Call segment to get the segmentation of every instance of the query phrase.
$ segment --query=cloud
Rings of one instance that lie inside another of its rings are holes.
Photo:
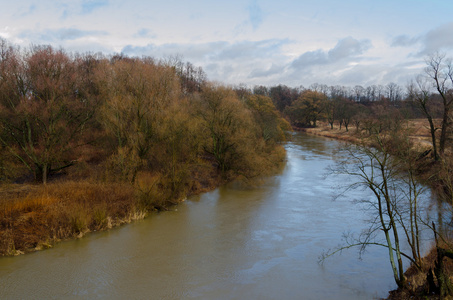
[[[412,46],[416,44],[420,41],[420,38],[418,37],[411,37],[407,35],[400,35],[392,39],[391,46],[392,47],[407,47]]]
[[[371,42],[366,39],[360,41],[355,39],[351,37],[346,37],[338,42],[335,47],[326,52],[326,51],[320,49],[313,51],[305,52],[292,62],[291,67],[298,69],[301,68],[307,68],[312,67],[317,65],[321,65],[332,64],[341,61],[348,61],[352,59],[357,59],[358,56],[362,54],[371,47]]]
[[[251,41],[243,41],[231,44],[230,43],[226,44],[223,48],[219,50],[213,58],[221,60],[230,60],[234,61],[253,60],[263,58],[268,58],[273,56],[277,52],[279,52],[282,45],[288,42],[287,40],[283,40],[271,39],[273,40]]]
[[[285,70],[285,66],[277,65],[273,63],[270,67],[265,69],[261,68],[257,68],[252,70],[248,76],[248,78],[263,78],[273,76],[280,74],[283,74]]]
[[[429,31],[423,38],[424,48],[422,51],[423,54],[427,54],[431,53],[435,51],[446,49],[453,49],[453,22],[445,24],[434,29]]]
[[[332,49],[328,51],[328,56],[330,61],[338,61],[342,59],[356,57],[362,54],[371,47],[371,42],[368,40],[363,40],[359,41],[351,37],[346,37],[338,42],[336,46]]]
[[[26,38],[34,42],[43,43],[52,43],[62,41],[74,40],[85,37],[96,36],[104,36],[109,34],[105,31],[87,30],[82,30],[74,28],[61,28],[59,29],[48,29],[41,31],[33,31],[29,30],[21,32],[19,35],[20,38]]]
[[[394,37],[390,45],[393,47],[411,47],[415,48],[415,54],[413,53],[410,55],[421,56],[425,56],[433,53],[437,51],[453,50],[453,22],[450,22],[433,29],[424,34],[412,37],[408,35],[401,35]]]
[[[254,0],[250,5],[248,8],[249,16],[249,20],[254,30],[255,30],[262,24],[263,20],[263,13],[261,8],[258,4],[256,0]]]
[[[296,59],[292,62],[291,66],[294,68],[302,68],[317,65],[327,64],[329,60],[328,55],[327,53],[322,50],[315,50],[317,51],[312,51],[306,52],[301,55]]]

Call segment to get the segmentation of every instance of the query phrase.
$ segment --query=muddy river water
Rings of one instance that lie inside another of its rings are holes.
[[[326,260],[323,265],[318,263],[318,258],[323,252],[340,244],[342,234],[349,231],[358,232],[365,227],[365,215],[346,197],[334,200],[335,186],[347,184],[350,179],[344,176],[326,176],[327,169],[337,158],[335,152],[339,142],[331,140],[296,133],[292,142],[287,145],[287,165],[281,173],[265,180],[262,185],[246,188],[237,184],[230,184],[202,195],[190,198],[170,211],[153,215],[144,220],[106,232],[92,233],[82,239],[59,243],[52,249],[12,258],[0,258],[0,299],[303,299],[373,299],[387,296],[389,290],[397,288],[393,280],[386,248],[370,247],[360,261],[356,249],[347,250]]]

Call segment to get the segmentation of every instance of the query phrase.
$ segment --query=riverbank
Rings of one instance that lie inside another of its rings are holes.
[[[164,211],[192,196],[212,190],[230,181],[241,179],[250,183],[254,179],[246,179],[233,172],[222,173],[217,166],[209,160],[200,160],[199,164],[191,166],[187,171],[187,176],[176,186],[160,173],[139,172],[134,183],[108,179],[99,169],[97,165],[82,165],[83,172],[76,169],[52,178],[46,185],[29,183],[17,184],[0,184],[0,256],[14,256],[49,248],[63,240],[80,238],[91,232],[107,230],[144,218],[152,211]],[[261,172],[263,176],[276,172],[284,162],[285,151],[282,146],[276,145],[273,151],[268,153],[266,166]]]
[[[448,155],[443,164],[433,163],[431,157],[425,157],[432,145],[430,141],[429,125],[426,120],[419,119],[408,121],[404,126],[405,132],[415,151],[426,162],[420,165],[419,174],[420,179],[431,187],[436,192],[444,192],[444,190],[449,188],[449,175],[451,172],[450,158]],[[438,299],[439,295],[428,295],[429,285],[427,279],[427,274],[429,270],[434,269],[437,258],[437,250],[435,244],[423,258],[423,270],[418,269],[412,265],[406,270],[405,274],[408,283],[406,288],[390,291],[387,299]],[[320,123],[318,127],[314,128],[296,128],[296,130],[302,131],[313,135],[336,139],[350,143],[364,143],[364,135],[353,128],[346,131],[344,127],[341,129],[337,126],[332,127],[326,123]],[[446,275],[453,279],[453,262],[444,260]],[[451,203],[451,199],[446,199],[446,201]]]
[[[332,129],[329,123],[324,122],[320,122],[318,126],[313,128],[294,128],[296,130],[319,136],[337,139],[347,142],[358,143],[362,142],[364,137],[362,133],[357,131],[355,127],[349,127],[348,131],[343,127],[341,128],[335,123]],[[427,121],[423,119],[417,119],[408,121],[404,128],[409,133],[408,136],[410,140],[414,145],[418,151],[423,152],[431,148],[430,135],[428,127],[429,125]]]
[[[222,177],[218,169],[213,164],[205,164],[191,170],[190,179],[186,183],[184,187],[175,192],[168,188],[160,175],[147,172],[140,172],[135,183],[100,181],[93,176],[89,179],[75,178],[69,175],[64,175],[60,178],[52,180],[47,185],[33,184],[6,184],[0,185],[0,256],[13,256],[49,248],[60,241],[69,239],[80,238],[91,232],[108,230],[121,225],[145,218],[151,211],[163,211],[185,200],[188,196],[208,191],[216,188],[232,178]]]

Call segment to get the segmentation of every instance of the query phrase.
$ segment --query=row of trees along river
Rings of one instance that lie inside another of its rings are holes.
[[[380,230],[385,233],[387,247],[395,281],[400,288],[406,286],[400,255],[405,255],[417,269],[426,271],[421,260],[418,221],[430,226],[417,212],[417,196],[422,189],[415,180],[415,176],[437,189],[439,196],[451,202],[452,189],[449,155],[453,73],[450,61],[438,53],[428,58],[426,71],[404,88],[392,83],[385,86],[356,87],[352,88],[314,84],[308,88],[227,86],[208,82],[203,70],[178,59],[156,60],[150,57],[134,58],[118,55],[68,53],[48,46],[33,46],[23,50],[2,39],[0,45],[0,177],[2,183],[0,252],[10,255],[50,246],[54,241],[96,230],[101,230],[142,217],[152,210],[164,209],[189,195],[208,190],[234,178],[249,180],[274,172],[283,164],[285,153],[282,144],[287,138],[290,127],[316,127],[320,121],[327,121],[333,129],[335,123],[348,132],[354,124],[356,135],[368,140],[367,147],[361,147],[361,155],[351,152],[350,159],[358,169],[350,169],[344,164],[331,171],[358,176],[360,182],[375,194],[377,202],[369,202],[377,211],[375,222],[371,223],[368,239],[348,240],[346,246],[371,244],[369,237]],[[426,118],[431,134],[432,149],[420,154],[407,138],[407,119]],[[444,293],[451,292],[442,266],[436,266],[433,284]],[[402,253],[399,247],[398,227],[403,231],[410,245],[410,254]],[[404,202],[396,190],[402,181],[410,190],[397,189],[407,197]],[[444,248],[448,246],[447,234],[441,233]],[[443,250],[439,255],[450,255],[449,251]]]

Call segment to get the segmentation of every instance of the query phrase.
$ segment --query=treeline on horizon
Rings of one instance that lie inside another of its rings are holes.
[[[326,121],[332,126],[336,124],[348,131],[351,124],[369,132],[374,130],[383,131],[391,128],[390,121],[400,121],[404,119],[417,119],[426,117],[414,95],[414,85],[410,84],[404,88],[394,83],[390,83],[386,85],[375,85],[364,87],[359,85],[351,87],[337,85],[333,86],[315,83],[306,88],[302,87],[296,88],[280,85],[271,87],[261,86],[255,86],[251,89],[238,87],[256,95],[262,95],[270,97],[278,110],[296,127],[317,127],[317,121]],[[434,118],[442,117],[441,97],[433,92],[430,96],[432,101],[428,103],[428,108]]]

